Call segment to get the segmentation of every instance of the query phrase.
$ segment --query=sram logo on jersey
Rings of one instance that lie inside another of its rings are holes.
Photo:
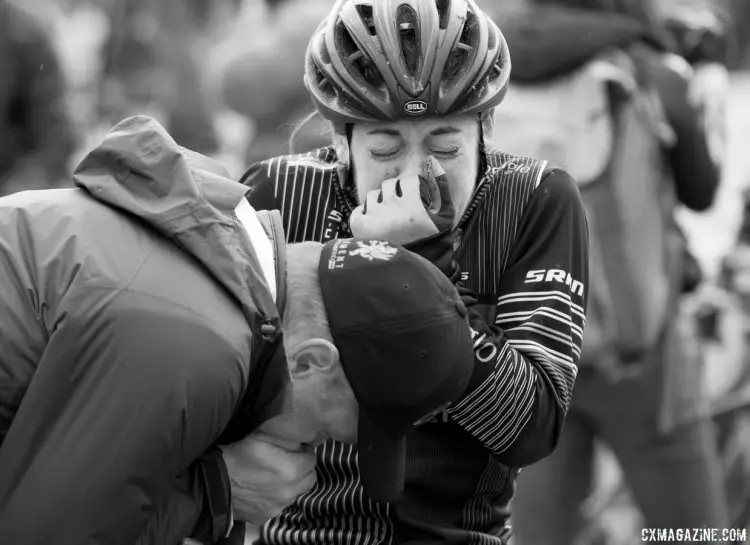
[[[413,100],[405,103],[403,108],[406,113],[410,115],[419,115],[426,112],[428,106],[426,102],[421,100]]]
[[[580,281],[573,279],[571,275],[564,270],[556,269],[546,269],[544,270],[531,270],[527,272],[525,283],[550,282],[558,282],[568,285],[573,293],[583,297],[584,287]]]

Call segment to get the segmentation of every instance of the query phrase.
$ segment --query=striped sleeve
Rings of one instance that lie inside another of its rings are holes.
[[[337,235],[343,219],[335,189],[335,156],[332,148],[322,148],[305,154],[277,157],[252,165],[239,181],[248,187],[247,199],[255,210],[270,210],[275,209],[280,211],[288,243],[307,241],[325,241]]]
[[[582,201],[574,181],[563,170],[555,169],[546,173],[531,197],[521,219],[507,266],[500,282],[495,323],[490,325],[476,312],[470,313],[475,343],[476,368],[470,385],[463,397],[447,411],[452,419],[477,438],[505,464],[512,467],[527,466],[549,455],[556,446],[570,402],[580,354],[586,307],[588,275],[588,233]]]

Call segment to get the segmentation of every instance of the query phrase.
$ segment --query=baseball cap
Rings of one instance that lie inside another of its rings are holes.
[[[355,239],[334,239],[324,245],[319,265],[319,281],[333,339],[338,349],[343,369],[359,404],[358,451],[361,482],[368,496],[379,502],[392,502],[399,499],[404,489],[406,437],[418,421],[458,400],[466,389],[474,368],[474,359],[467,310],[450,280],[425,258],[382,240]]]

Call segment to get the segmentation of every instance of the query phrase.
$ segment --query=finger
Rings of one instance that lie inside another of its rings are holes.
[[[363,216],[364,205],[358,205],[352,212],[350,216],[350,224],[357,220],[357,219],[361,219],[362,214]]]
[[[312,473],[308,474],[305,478],[301,480],[298,490],[298,496],[306,493],[313,489],[317,481],[317,477],[316,472],[313,471]]]
[[[281,489],[274,506],[279,510],[279,512],[295,502],[300,496],[309,492],[315,485],[317,481],[315,473],[308,475],[292,484],[286,485]],[[274,516],[278,515],[277,512]]]
[[[360,205],[352,214],[349,219],[349,227],[351,232],[354,237],[367,239],[378,238],[382,237],[383,225],[383,218],[378,215],[377,210],[371,210],[366,214],[363,213],[364,205]]]
[[[383,202],[383,197],[381,189],[373,189],[375,190],[368,191],[365,199],[364,206],[362,213],[363,215],[372,214],[379,206]]]
[[[285,451],[274,443],[269,436],[262,432],[258,432],[249,435],[237,442],[222,448],[231,451],[237,456],[270,458],[276,456]]]
[[[261,431],[257,431],[247,437],[253,437],[258,440],[274,446],[288,452],[307,452],[307,450],[301,443],[294,441],[290,441],[279,436]]]
[[[412,175],[393,180],[393,193],[397,195],[399,199],[409,203],[421,203],[420,190],[420,181],[418,176]]]
[[[280,479],[289,486],[294,486],[298,482],[315,473],[316,459],[314,455],[310,455],[293,453],[288,453],[277,458],[275,466]]]
[[[381,185],[382,199],[383,204],[390,204],[395,202],[403,197],[403,193],[401,181],[395,178],[385,180]]]
[[[439,205],[434,213],[436,213],[446,220],[453,222],[455,218],[456,212],[447,175],[444,169],[437,159],[430,155],[430,164],[429,171],[432,176],[439,195]]]

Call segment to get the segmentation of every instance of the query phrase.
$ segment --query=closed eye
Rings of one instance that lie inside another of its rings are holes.
[[[400,147],[395,147],[391,148],[379,148],[370,150],[370,154],[373,159],[380,160],[387,160],[396,157],[401,151]]]
[[[454,146],[452,147],[432,149],[431,153],[437,156],[445,158],[450,158],[457,157],[461,152],[461,146]]]

